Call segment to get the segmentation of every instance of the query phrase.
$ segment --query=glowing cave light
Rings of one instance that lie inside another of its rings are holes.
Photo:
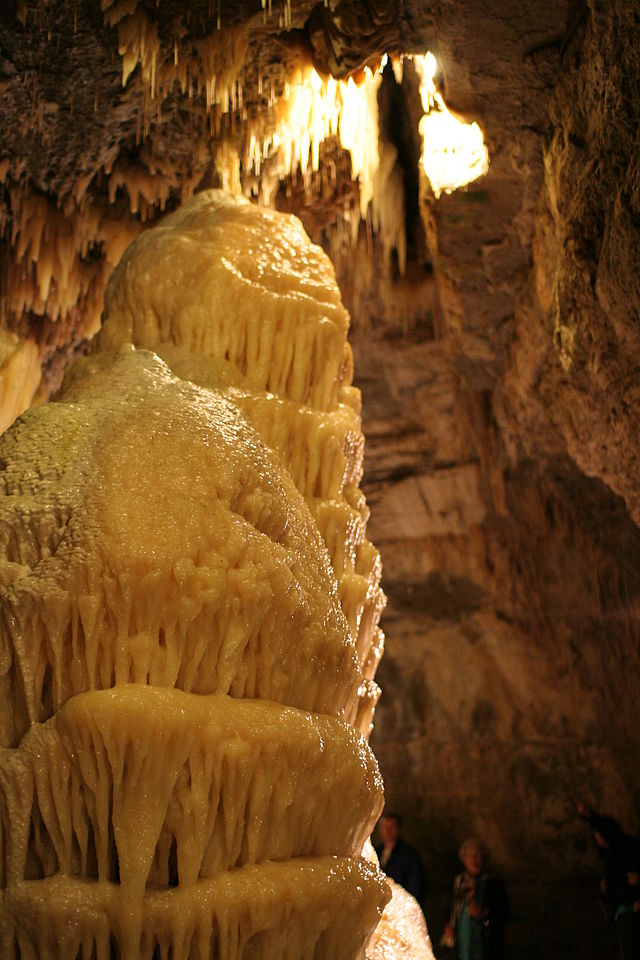
[[[357,85],[351,77],[345,81],[321,77],[311,65],[303,68],[286,84],[284,95],[276,103],[276,130],[259,145],[253,138],[249,149],[248,166],[259,176],[263,159],[275,152],[278,158],[278,173],[283,178],[299,168],[304,176],[318,169],[320,144],[329,136],[338,134],[342,147],[350,152],[353,178],[360,181],[360,208],[363,219],[374,193],[374,179],[379,165],[377,96],[383,69],[389,58],[385,54],[377,71],[365,69],[363,80]],[[443,192],[449,193],[487,173],[489,161],[480,126],[474,122],[470,124],[458,120],[448,109],[434,82],[437,66],[435,57],[429,53],[411,57],[420,81],[420,91],[424,113],[419,125],[423,143],[421,162],[437,199]],[[402,58],[394,57],[392,63],[397,82],[402,82]]]
[[[344,81],[321,77],[313,67],[307,66],[287,82],[283,96],[275,104],[276,118],[275,131],[259,142],[253,134],[248,148],[247,167],[259,176],[264,159],[271,154],[277,157],[278,174],[283,178],[299,168],[303,175],[318,170],[320,145],[330,135],[339,135],[342,147],[350,152],[352,177],[360,181],[360,205],[363,218],[373,195],[373,183],[378,164],[378,122],[377,93],[381,78],[381,73],[365,69],[363,80],[357,85],[352,78]]]
[[[423,139],[421,161],[436,198],[443,192],[450,193],[487,173],[489,165],[488,151],[484,143],[482,131],[476,122],[469,124],[456,119],[448,109],[434,82],[437,66],[435,57],[429,52],[424,56],[417,55],[412,58],[420,80],[420,91],[424,113],[418,127]]]

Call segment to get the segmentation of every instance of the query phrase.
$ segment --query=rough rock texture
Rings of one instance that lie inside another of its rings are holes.
[[[274,4],[271,17],[249,1],[214,4],[138,4],[158,30],[165,71],[179,37],[180,60],[202,65],[209,37],[220,78],[240,66],[244,108],[206,112],[202,87],[191,98],[175,86],[162,103],[150,99],[144,65],[136,65],[125,88],[120,87],[119,5],[111,5],[111,27],[93,0],[56,19],[61,3],[8,3],[0,14],[3,142],[0,175],[4,323],[38,341],[50,385],[95,321],[100,286],[123,241],[198,187],[221,182],[217,159],[246,136],[251,122],[265,120],[271,89],[280,90],[286,70],[303,55],[343,76],[380,52],[434,52],[440,64],[439,83],[448,106],[481,123],[490,152],[490,172],[482,181],[436,202],[415,170],[416,91],[408,70],[400,89],[386,73],[380,96],[381,130],[402,151],[408,258],[406,278],[400,281],[363,224],[355,248],[350,245],[352,214],[359,201],[348,176],[349,159],[333,143],[322,152],[326,164],[307,190],[299,179],[281,184],[276,203],[300,214],[309,232],[331,252],[353,318],[357,384],[363,386],[365,429],[369,436],[365,482],[372,507],[371,536],[382,545],[388,605],[387,652],[379,673],[384,690],[374,736],[391,803],[407,812],[411,837],[430,855],[447,853],[471,830],[484,834],[499,862],[565,870],[583,857],[584,832],[573,816],[576,795],[607,809],[636,831],[640,812],[640,778],[634,762],[639,672],[638,593],[640,498],[638,456],[639,169],[638,142],[640,15],[631,0],[437,1],[308,3]],[[19,310],[9,296],[22,272],[34,277],[19,211],[31,195],[59,212],[49,222],[53,238],[77,238],[72,257],[81,277],[74,306],[56,316],[52,299]],[[65,40],[65,60],[51,54]]]
[[[546,140],[544,185],[536,220],[533,248],[534,264],[531,294],[520,308],[505,375],[505,400],[507,425],[532,450],[528,435],[539,437],[538,425],[544,420],[545,446],[562,445],[584,474],[601,477],[625,502],[636,524],[640,522],[640,474],[637,445],[640,387],[638,376],[640,293],[638,267],[640,263],[640,146],[637,135],[640,97],[639,10],[631,3],[594,3],[582,11],[563,61],[564,73],[552,97],[549,113],[550,135]],[[528,395],[535,383],[539,396],[535,406]]]
[[[366,489],[373,516],[369,528],[382,552],[388,607],[383,621],[388,641],[378,675],[383,690],[372,741],[384,772],[388,805],[405,811],[411,837],[423,842],[432,862],[456,849],[463,834],[478,833],[485,837],[498,861],[521,869],[525,850],[528,864],[564,871],[584,854],[584,830],[575,819],[575,798],[588,794],[593,802],[614,810],[631,827],[638,800],[634,724],[637,702],[633,692],[640,682],[637,616],[640,533],[630,522],[623,503],[600,481],[584,477],[566,456],[541,464],[524,460],[503,476],[503,515],[496,514],[489,501],[490,479],[475,445],[473,418],[480,414],[464,406],[449,355],[440,342],[390,344],[389,339],[369,333],[353,340],[356,368],[363,391],[364,428],[367,436]]]
[[[391,624],[383,680],[388,695],[378,726],[388,793],[419,797],[414,810],[427,810],[431,837],[449,821],[453,836],[472,829],[485,835],[503,859],[521,863],[523,851],[564,868],[581,849],[582,831],[573,818],[575,797],[585,795],[616,813],[630,829],[638,829],[638,790],[633,733],[639,675],[637,612],[640,550],[637,527],[637,376],[637,217],[638,15],[629,4],[567,8],[565,30],[558,30],[558,9],[538,7],[534,34],[515,18],[498,22],[491,6],[458,14],[448,49],[458,68],[444,75],[450,103],[484,116],[492,161],[488,176],[479,185],[431,204],[423,191],[423,214],[436,275],[440,338],[422,364],[413,351],[414,369],[436,370],[444,355],[448,379],[458,379],[446,432],[468,453],[423,476],[405,478],[373,504],[375,535],[383,547]],[[422,384],[409,387],[412,415],[424,428],[434,420],[433,404],[421,406]],[[401,380],[407,358],[399,356],[397,379],[386,348],[385,381]],[[385,550],[384,541],[393,530],[412,531],[413,550],[396,536]],[[388,520],[401,501],[410,519],[403,527]],[[453,9],[442,5],[441,39]],[[444,433],[442,407],[437,410],[439,429]],[[365,389],[364,411],[373,412]]]

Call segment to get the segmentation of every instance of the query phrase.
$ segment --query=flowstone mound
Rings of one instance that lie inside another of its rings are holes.
[[[70,369],[57,401],[26,413],[0,440],[0,810],[1,956],[33,960],[203,960],[207,958],[350,958],[361,956],[390,894],[381,873],[359,854],[383,803],[381,778],[366,738],[378,692],[372,677],[382,651],[380,557],[365,538],[366,506],[358,488],[363,458],[357,392],[351,388],[347,322],[327,260],[294,222],[214,192],[199,196],[132,247],[112,281],[99,350]],[[174,372],[155,354],[127,343],[163,352]]]

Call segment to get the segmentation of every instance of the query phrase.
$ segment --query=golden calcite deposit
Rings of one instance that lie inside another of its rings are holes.
[[[4,431],[31,403],[39,385],[41,376],[39,351],[35,343],[30,339],[21,340],[16,334],[4,329],[0,328],[0,432]]]
[[[340,600],[356,644],[363,676],[357,723],[367,737],[379,692],[373,680],[385,643],[378,624],[386,600],[380,588],[381,565],[379,553],[364,537],[368,511],[360,488],[364,444],[360,424],[360,392],[352,386],[353,361],[347,338],[349,316],[342,303],[331,262],[319,246],[312,245],[297,218],[252,205],[245,199],[214,190],[201,193],[130,246],[113,275],[105,300],[104,324],[98,339],[101,349],[116,349],[129,342],[158,352],[180,376],[207,387],[224,386],[229,399],[240,407],[266,443],[277,452],[309,506],[327,546],[338,582]]]
[[[106,291],[104,321],[99,337],[100,349],[114,349],[125,341],[152,349],[165,342],[175,343],[194,353],[229,361],[239,369],[251,390],[264,390],[324,409],[333,407],[352,376],[352,356],[346,337],[350,317],[342,304],[332,265],[320,247],[311,244],[300,221],[219,191],[202,192],[131,245],[122,257]]]
[[[69,370],[57,401],[27,412],[0,439],[0,953],[13,960],[179,960],[305,958],[348,960],[360,956],[389,896],[384,878],[360,853],[382,805],[382,780],[366,739],[378,692],[372,677],[382,651],[380,557],[365,538],[367,511],[358,486],[362,467],[362,440],[346,335],[348,321],[324,255],[311,245],[296,222],[215,192],[201,195],[137,241],[114,274],[98,349]]]

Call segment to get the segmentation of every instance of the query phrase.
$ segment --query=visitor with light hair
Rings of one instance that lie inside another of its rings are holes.
[[[451,916],[441,940],[442,945],[456,947],[457,960],[501,960],[505,957],[504,936],[506,922],[510,919],[510,905],[503,882],[496,876],[489,873],[486,866],[487,854],[483,843],[474,837],[464,841],[460,848],[458,855],[465,869],[455,878]]]

